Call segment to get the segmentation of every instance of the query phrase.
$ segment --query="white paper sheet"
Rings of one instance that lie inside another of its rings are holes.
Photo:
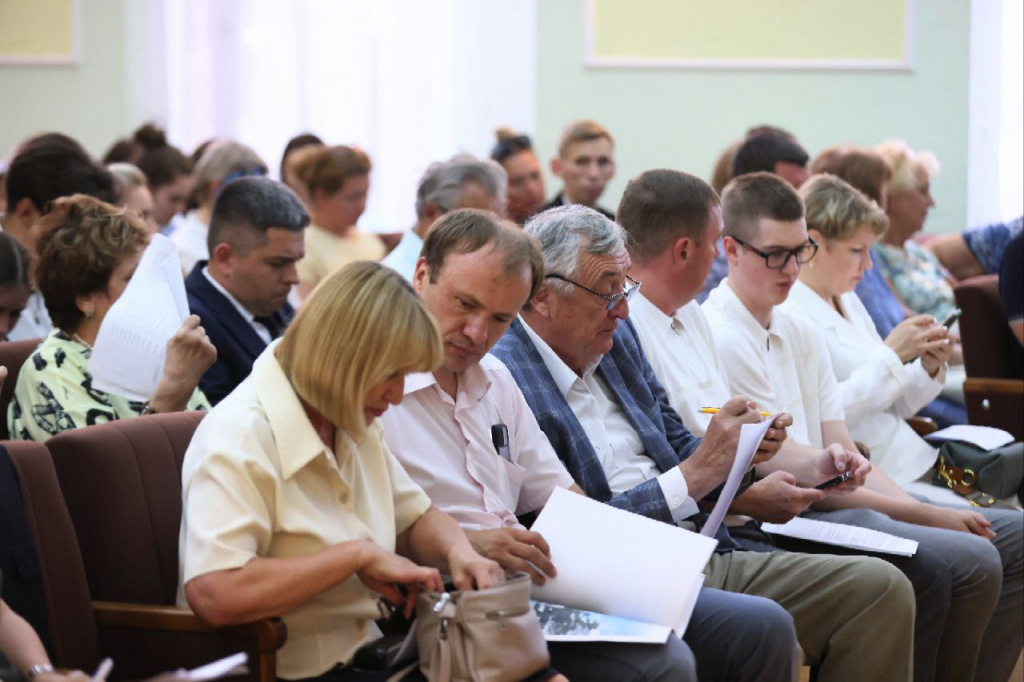
[[[213,680],[232,675],[246,673],[245,666],[248,660],[248,656],[245,652],[241,652],[189,671],[186,679],[196,682],[200,682],[209,680]]]
[[[736,453],[732,467],[724,485],[723,490],[707,521],[701,530],[701,534],[710,537],[714,537],[731,504],[741,481],[745,474],[749,470],[754,456],[769,427],[778,415],[773,415],[758,423],[742,425]]]
[[[763,523],[761,528],[769,533],[861,550],[871,551],[902,556],[914,556],[918,547],[918,542],[882,532],[843,524],[797,517],[784,524]]]
[[[167,343],[189,314],[186,295],[176,248],[171,240],[161,235],[154,235],[127,287],[103,319],[88,366],[95,388],[136,400],[147,400],[153,395],[163,372]]]
[[[613,507],[558,488],[545,506],[532,528],[548,541],[558,576],[533,589],[533,597],[539,600],[670,627],[681,633],[688,622],[687,607],[692,612],[693,593],[703,581],[700,576],[717,544],[714,539]]]
[[[925,439],[935,444],[939,444],[945,441],[961,441],[974,444],[986,450],[990,450],[998,448],[1013,442],[1014,438],[1009,432],[998,428],[976,425],[954,425],[927,435]]]

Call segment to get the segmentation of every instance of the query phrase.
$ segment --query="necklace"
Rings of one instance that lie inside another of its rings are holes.
[[[73,339],[82,345],[87,349],[91,351],[93,349],[91,345],[84,340],[81,336],[76,333],[72,333],[71,336]]]

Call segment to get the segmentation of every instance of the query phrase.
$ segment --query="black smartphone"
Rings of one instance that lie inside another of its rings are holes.
[[[830,488],[839,485],[853,477],[852,472],[846,472],[815,486],[815,489],[821,490]]]
[[[957,308],[948,315],[942,323],[943,326],[948,329],[961,317],[962,313],[961,309]]]

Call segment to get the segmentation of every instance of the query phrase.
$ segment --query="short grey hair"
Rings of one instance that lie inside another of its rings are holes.
[[[193,170],[193,179],[196,186],[195,193],[200,202],[213,198],[208,194],[208,185],[214,181],[222,181],[230,175],[237,173],[244,175],[252,174],[266,175],[268,168],[256,152],[249,147],[237,141],[225,138],[213,141],[206,149]]]
[[[428,204],[432,203],[439,208],[442,213],[446,213],[458,207],[464,185],[471,182],[478,183],[503,206],[506,202],[507,188],[507,173],[501,165],[491,160],[482,160],[468,154],[459,154],[446,161],[432,164],[421,178],[417,192],[416,207],[417,217],[423,217]]]
[[[122,193],[122,200],[125,200],[128,190],[133,190],[147,185],[147,179],[144,173],[136,166],[129,163],[120,162],[108,164],[107,168],[115,178]]]
[[[618,253],[625,250],[628,236],[621,226],[594,209],[580,205],[569,205],[549,209],[533,217],[524,227],[525,231],[540,241],[546,272],[559,275],[574,280],[578,279],[580,255],[585,252],[598,257]],[[553,279],[548,285],[563,294],[568,292],[570,284]]]

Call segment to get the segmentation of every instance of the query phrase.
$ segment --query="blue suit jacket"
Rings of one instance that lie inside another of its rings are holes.
[[[212,404],[216,404],[226,396],[251,373],[253,363],[267,345],[227,298],[210,283],[202,272],[208,261],[200,261],[184,281],[190,310],[201,318],[201,323],[217,351],[217,359],[201,378],[199,385]],[[278,317],[282,328],[286,327],[294,315],[294,309],[286,302],[272,317]]]
[[[509,369],[553,447],[578,485],[592,498],[661,521],[672,523],[671,513],[657,480],[649,480],[613,498],[599,459],[587,435],[548,371],[541,356],[519,320],[515,321],[492,351]],[[616,330],[612,350],[602,358],[597,370],[641,439],[647,454],[661,472],[666,472],[688,457],[701,443],[685,428],[680,417],[670,405],[666,394],[643,353],[635,329],[629,320],[623,320]],[[722,550],[737,547],[723,526],[716,536]]]

